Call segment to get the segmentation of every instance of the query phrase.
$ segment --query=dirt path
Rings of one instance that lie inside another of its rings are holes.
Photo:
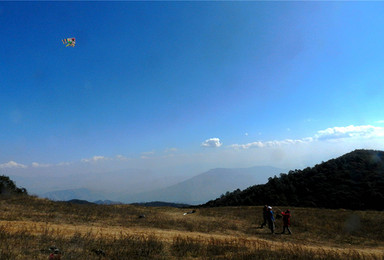
[[[91,225],[63,224],[53,224],[44,222],[22,221],[0,221],[0,226],[4,226],[8,232],[14,233],[19,231],[26,230],[30,233],[36,235],[40,235],[49,230],[66,237],[70,237],[77,233],[86,234],[91,234],[95,236],[101,236],[108,239],[108,237],[112,238],[127,235],[137,235],[148,236],[153,235],[164,242],[171,243],[177,237],[187,238],[187,237],[198,240],[202,243],[205,243],[211,239],[226,241],[228,242],[233,241],[235,242],[239,240],[254,242],[262,245],[271,250],[276,250],[285,248],[296,245],[309,250],[317,250],[347,252],[353,250],[362,255],[373,255],[384,258],[384,247],[369,248],[365,247],[341,248],[329,246],[304,245],[290,242],[278,241],[274,241],[254,236],[247,236],[243,234],[231,235],[212,233],[191,232],[175,230],[168,230],[152,228],[134,227],[104,226],[93,223]]]

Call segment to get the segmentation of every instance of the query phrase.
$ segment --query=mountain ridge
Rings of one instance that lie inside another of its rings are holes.
[[[368,150],[359,149],[314,166],[299,170],[290,171],[286,174],[269,178],[266,184],[258,185],[254,185],[242,191],[236,190],[226,195],[201,205],[206,207],[225,206],[256,205],[278,205],[312,207],[359,209],[365,209],[384,210],[384,151]]]

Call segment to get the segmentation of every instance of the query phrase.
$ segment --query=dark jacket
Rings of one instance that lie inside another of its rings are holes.
[[[268,216],[268,208],[267,207],[263,207],[263,217],[266,219]]]

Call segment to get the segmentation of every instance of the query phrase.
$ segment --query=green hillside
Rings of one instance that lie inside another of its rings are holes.
[[[261,205],[265,204],[310,207],[360,209],[367,209],[384,210],[384,152],[371,150],[356,150],[342,156],[302,170],[295,170],[291,171],[287,174],[282,174],[278,177],[270,178],[266,184],[252,186],[242,191],[238,190],[232,192],[215,200],[210,201],[203,205],[211,207],[218,206]]]

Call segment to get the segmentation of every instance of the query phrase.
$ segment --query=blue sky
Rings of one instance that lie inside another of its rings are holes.
[[[0,52],[0,169],[59,166],[64,164],[108,161],[108,167],[112,168],[120,161],[126,162],[123,167],[154,168],[173,168],[184,165],[199,167],[244,167],[266,164],[288,168],[306,166],[358,148],[384,149],[384,33],[384,2],[105,2],[0,2],[0,33],[2,37]],[[61,40],[68,37],[76,37],[76,47],[65,47]]]

